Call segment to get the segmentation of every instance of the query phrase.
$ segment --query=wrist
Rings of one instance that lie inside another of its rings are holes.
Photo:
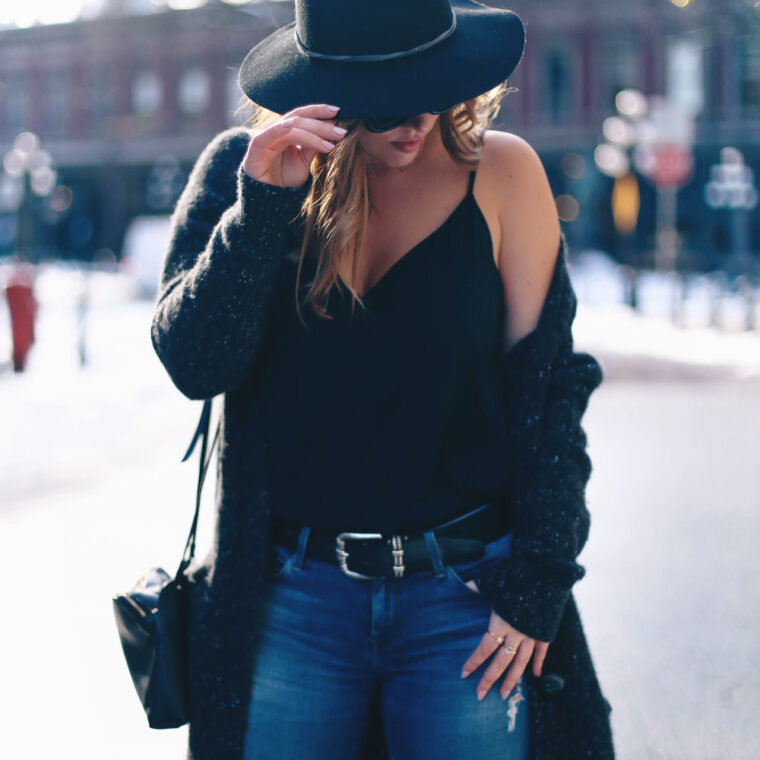
[[[237,178],[238,200],[244,219],[258,223],[263,220],[270,224],[276,218],[282,218],[285,224],[289,223],[299,212],[308,192],[311,182],[311,174],[304,185],[299,187],[281,186],[275,185],[253,178],[246,172],[242,164],[238,168]]]
[[[300,185],[294,185],[280,184],[261,177],[257,177],[246,168],[245,162],[243,162],[240,168],[245,177],[253,181],[269,187],[296,190],[306,187],[310,184],[311,175],[308,172],[306,178]]]

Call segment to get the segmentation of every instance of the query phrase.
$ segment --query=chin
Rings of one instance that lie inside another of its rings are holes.
[[[418,151],[417,153],[395,157],[390,165],[397,167],[403,167],[411,165],[417,159]]]
[[[392,148],[387,154],[383,156],[383,162],[388,166],[396,168],[402,168],[411,165],[416,159],[420,152],[419,148],[413,153],[404,154]]]

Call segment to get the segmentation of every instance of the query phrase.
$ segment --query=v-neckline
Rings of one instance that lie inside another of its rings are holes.
[[[465,204],[469,198],[475,198],[469,187],[467,193],[439,226],[416,244],[409,249],[397,259],[391,265],[372,286],[369,287],[360,297],[365,301],[371,297],[382,284],[398,269],[402,262],[408,258],[429,242],[436,236],[446,227]]]

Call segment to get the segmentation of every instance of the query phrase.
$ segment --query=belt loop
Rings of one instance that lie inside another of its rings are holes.
[[[303,561],[305,556],[307,543],[310,532],[310,526],[306,525],[303,525],[300,530],[297,542],[297,545],[292,565],[295,570],[302,570]]]
[[[439,578],[445,576],[445,570],[439,548],[432,529],[428,529],[423,533],[431,559],[435,575]]]

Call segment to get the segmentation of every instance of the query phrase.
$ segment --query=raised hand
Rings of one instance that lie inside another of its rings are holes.
[[[283,187],[300,187],[308,179],[311,162],[317,152],[327,153],[334,148],[338,140],[346,133],[345,129],[335,126],[334,117],[340,107],[323,104],[313,104],[296,108],[283,115],[279,119],[256,134],[251,139],[243,163],[244,171],[255,180]]]

